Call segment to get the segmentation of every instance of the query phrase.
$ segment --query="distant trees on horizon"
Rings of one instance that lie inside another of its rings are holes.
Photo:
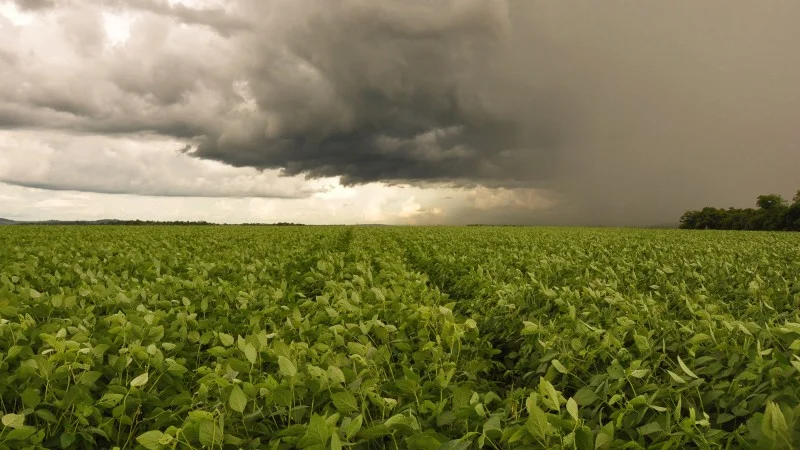
[[[757,209],[752,208],[738,209],[733,207],[726,209],[710,207],[706,207],[700,210],[694,210],[688,211],[681,216],[679,227],[683,229],[753,230],[774,231],[800,231],[800,189],[794,196],[791,204],[778,194],[758,195],[756,203]]]

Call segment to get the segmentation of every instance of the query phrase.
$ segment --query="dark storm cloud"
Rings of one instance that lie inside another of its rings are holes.
[[[506,2],[477,0],[418,2],[379,1],[309,2],[283,3],[280,20],[262,27],[245,41],[246,54],[255,56],[246,75],[258,112],[251,123],[207,135],[193,155],[237,165],[285,169],[287,174],[306,174],[312,177],[340,176],[345,184],[377,181],[405,181],[510,182],[545,178],[553,167],[561,125],[552,117],[557,113],[542,90],[528,85],[524,96],[513,99],[518,105],[498,102],[508,84],[517,82],[508,76],[508,54],[516,45]],[[271,4],[250,7],[267,17],[277,9]]]
[[[455,126],[454,136],[445,137],[449,129],[436,128],[414,135],[404,135],[388,120],[384,128],[347,133],[339,133],[322,137],[306,136],[255,139],[243,145],[232,145],[222,140],[214,141],[205,140],[193,154],[198,157],[214,159],[237,166],[249,166],[263,168],[283,168],[287,175],[306,174],[311,177],[340,177],[343,184],[357,184],[379,181],[397,182],[454,181],[464,185],[481,181],[490,184],[512,184],[522,179],[541,179],[547,176],[554,157],[551,136],[544,135],[540,141],[520,141],[514,125],[505,126]],[[485,139],[494,138],[493,142],[481,145]]]

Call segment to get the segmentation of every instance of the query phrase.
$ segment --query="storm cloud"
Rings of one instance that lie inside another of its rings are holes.
[[[0,127],[41,127],[99,133],[149,132],[192,140],[196,147],[191,155],[239,166],[283,169],[287,175],[304,174],[310,177],[340,176],[345,184],[379,181],[436,181],[510,183],[546,177],[552,169],[560,132],[555,107],[546,91],[512,76],[509,65],[525,63],[517,52],[508,3],[502,0],[397,1],[389,0],[230,2],[228,12],[218,8],[206,11],[150,0],[111,1],[111,6],[148,12],[133,25],[130,41],[122,48],[97,48],[99,6],[57,6],[51,13],[59,18],[78,62],[90,58],[97,63],[90,67],[77,64],[57,78],[19,59],[9,77],[20,84],[6,91],[0,113]],[[205,25],[216,33],[205,33],[203,45],[197,45],[198,30],[187,31],[175,28],[175,22]]]
[[[258,111],[247,124],[222,129],[218,135],[205,138],[194,154],[238,165],[261,167],[283,167],[288,174],[306,173],[312,176],[342,176],[342,182],[447,180],[510,181],[547,176],[558,141],[558,123],[545,92],[539,93],[534,85],[524,90],[525,96],[511,99],[506,91],[510,79],[506,54],[515,43],[506,1],[467,0],[426,2],[352,1],[339,2],[297,1],[259,7],[258,16],[278,18],[245,40],[248,55],[259,55],[247,69],[248,89]]]
[[[578,3],[525,0],[277,0],[183,1],[150,0],[76,1],[15,1],[20,12],[46,18],[53,26],[44,31],[26,29],[0,17],[0,130],[53,130],[77,136],[158,136],[176,141],[176,151],[197,159],[314,178],[338,178],[344,186],[371,183],[506,189],[505,203],[482,208],[455,207],[446,221],[465,223],[476,217],[521,223],[641,224],[675,221],[683,210],[705,205],[746,206],[761,192],[791,193],[799,187],[800,97],[800,55],[794,47],[800,40],[800,3],[784,0],[755,3],[743,0]],[[108,34],[108,15],[125,20],[125,38],[116,43]],[[532,198],[558,198],[544,206]],[[5,182],[22,183],[6,171]]]

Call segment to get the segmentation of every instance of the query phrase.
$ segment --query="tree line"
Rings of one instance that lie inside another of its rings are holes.
[[[680,219],[680,228],[685,229],[753,230],[776,231],[800,231],[800,189],[794,196],[791,204],[781,196],[776,194],[758,195],[756,203],[757,208],[736,209],[731,207],[727,209],[708,207],[698,210],[687,211]]]

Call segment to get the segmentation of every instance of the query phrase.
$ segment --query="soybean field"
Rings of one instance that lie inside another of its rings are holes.
[[[437,449],[800,448],[800,234],[726,231],[499,227],[340,227],[20,226],[0,227],[0,449],[89,448],[150,449],[375,449],[386,448]]]

